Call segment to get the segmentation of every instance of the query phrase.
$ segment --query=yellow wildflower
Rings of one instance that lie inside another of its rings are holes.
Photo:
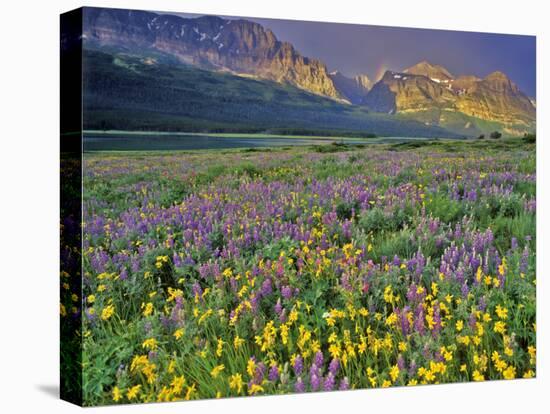
[[[148,338],[142,343],[142,347],[150,350],[154,350],[156,349],[158,344],[155,338]]]
[[[497,315],[500,319],[507,319],[507,315],[508,311],[506,308],[502,307],[499,305],[497,305],[495,310]]]
[[[115,386],[112,391],[112,395],[113,401],[117,402],[122,398],[122,394],[120,390],[117,386]]]
[[[235,349],[239,349],[243,344],[246,341],[242,338],[240,338],[237,334],[234,339],[234,345]]]
[[[240,373],[236,373],[230,377],[229,383],[230,389],[236,390],[237,394],[240,394],[242,389],[243,385],[242,375]]]
[[[212,369],[210,373],[213,378],[217,378],[220,373],[225,369],[225,366],[222,364],[220,364]]]
[[[514,379],[516,376],[516,368],[511,365],[510,364],[502,373],[504,378],[507,379]]]
[[[101,319],[106,321],[107,320],[110,318],[111,318],[115,311],[114,305],[111,304],[103,308],[101,315]]]
[[[472,375],[473,375],[473,380],[476,381],[484,381],[485,379],[483,374],[482,374],[477,370],[475,370]]]
[[[130,401],[131,400],[137,397],[139,392],[141,388],[141,385],[138,384],[130,388],[127,393],[127,397]]]
[[[392,382],[395,382],[397,379],[399,375],[399,369],[398,365],[393,365],[389,373]]]
[[[144,308],[143,312],[143,316],[149,316],[153,313],[154,307],[152,303],[150,302],[146,304],[141,305],[143,306],[141,307]]]

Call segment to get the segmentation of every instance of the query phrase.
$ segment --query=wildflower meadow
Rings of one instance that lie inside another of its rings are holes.
[[[241,150],[85,153],[83,171],[82,275],[62,272],[61,319],[82,318],[82,385],[85,405],[165,401],[527,378],[536,376],[536,238],[535,145],[516,139],[365,145],[328,145]],[[82,292],[72,288],[81,276]]]

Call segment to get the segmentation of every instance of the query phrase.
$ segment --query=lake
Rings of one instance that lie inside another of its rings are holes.
[[[83,140],[84,151],[139,151],[162,150],[193,150],[247,148],[272,147],[299,145],[314,145],[329,144],[335,142],[349,144],[364,144],[381,143],[378,139],[345,138],[335,137],[289,137],[258,135],[259,136],[248,135],[228,134],[224,136],[200,134],[176,134],[158,133],[144,134],[138,133],[134,134],[128,133],[103,133],[85,132]]]

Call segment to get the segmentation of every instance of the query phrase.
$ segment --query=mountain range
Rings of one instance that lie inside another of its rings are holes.
[[[100,66],[105,69],[107,64],[128,68],[134,66],[132,75],[136,75],[137,68],[150,74],[152,66],[165,75],[171,71],[201,71],[200,79],[218,79],[229,88],[230,81],[243,86],[242,80],[250,80],[254,90],[264,90],[255,97],[260,100],[283,91],[310,105],[311,126],[315,124],[315,105],[335,119],[338,129],[346,129],[345,114],[354,114],[347,130],[363,130],[367,125],[372,133],[381,133],[378,123],[383,122],[387,133],[387,123],[395,122],[397,132],[403,127],[425,135],[428,129],[434,134],[472,136],[498,129],[512,135],[534,130],[536,113],[534,102],[521,91],[504,73],[496,71],[482,79],[472,76],[455,76],[442,66],[423,61],[409,68],[398,71],[387,71],[375,83],[365,75],[348,77],[338,71],[329,72],[323,61],[303,56],[291,43],[279,40],[272,31],[255,22],[242,19],[231,19],[209,16],[190,18],[142,11],[96,8],[85,8],[83,15],[84,50],[103,54],[87,56],[102,62]],[[94,104],[88,106],[91,111],[110,112],[107,104],[101,99],[100,83],[88,82],[87,87]],[[232,91],[233,102],[239,102],[240,111],[246,111],[246,97]],[[304,107],[281,98],[279,105],[291,107]],[[265,103],[276,112],[278,100],[272,99]],[[123,73],[115,74],[110,68],[103,76],[122,77]],[[190,114],[186,112],[182,116],[204,118],[198,113]],[[196,84],[194,94],[200,94],[200,85]],[[188,99],[192,94],[189,90],[181,99]],[[290,123],[299,128],[299,118]],[[269,122],[264,125],[276,125],[276,118]],[[332,122],[320,119],[320,124]]]

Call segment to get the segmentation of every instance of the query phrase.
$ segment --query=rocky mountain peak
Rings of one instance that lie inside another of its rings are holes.
[[[511,81],[507,75],[500,71],[494,71],[488,75],[483,79],[483,83],[493,90],[498,91],[502,93],[515,94],[521,93],[519,89],[515,83]]]
[[[365,74],[360,74],[354,77],[354,78],[357,83],[361,86],[367,90],[369,90],[372,86],[372,82],[369,77]]]
[[[491,73],[485,77],[485,80],[492,81],[509,81],[509,79],[506,74],[498,70]]]
[[[420,75],[425,76],[432,79],[432,80],[436,79],[441,81],[446,80],[448,81],[453,79],[454,77],[446,68],[442,66],[437,64],[433,64],[429,62],[424,60],[404,70],[403,72],[415,75]]]
[[[337,70],[334,70],[328,74],[335,86],[344,99],[353,104],[362,104],[366,96],[372,85],[370,80],[367,75],[357,75],[352,78],[346,76]]]

